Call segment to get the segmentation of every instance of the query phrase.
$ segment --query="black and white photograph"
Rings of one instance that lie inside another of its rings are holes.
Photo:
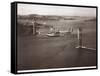
[[[97,7],[93,6],[85,6],[63,5],[46,4],[30,3],[17,3],[17,9],[16,32],[17,34],[16,38],[17,48],[16,46],[17,52],[16,65],[17,71],[18,73],[29,72],[34,72],[49,71],[66,70],[85,69],[96,69],[97,67]]]

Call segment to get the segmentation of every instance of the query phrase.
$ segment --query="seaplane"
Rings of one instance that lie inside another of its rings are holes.
[[[64,34],[73,32],[73,28],[68,29],[70,30],[64,31],[55,30],[55,28],[51,28],[51,30],[50,28],[51,32],[45,35],[52,37],[54,37],[63,36]]]
[[[56,37],[60,36],[60,34],[59,30],[57,30],[59,31],[55,30],[55,28],[51,28],[50,30],[51,32],[45,35],[51,37]]]

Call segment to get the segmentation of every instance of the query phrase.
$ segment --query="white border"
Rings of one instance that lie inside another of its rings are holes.
[[[36,72],[47,71],[51,71],[64,70],[70,70],[81,69],[85,69],[96,68],[96,66],[89,66],[85,67],[76,67],[64,68],[60,68],[56,69],[58,68],[48,69],[44,69],[32,70],[20,70],[16,71],[19,73],[28,72]]]

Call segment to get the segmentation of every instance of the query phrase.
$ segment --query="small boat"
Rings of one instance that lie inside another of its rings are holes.
[[[51,37],[56,37],[60,36],[60,34],[56,32],[54,33],[49,33],[45,35]]]
[[[49,36],[55,36],[55,34],[53,33],[49,33],[45,35]]]

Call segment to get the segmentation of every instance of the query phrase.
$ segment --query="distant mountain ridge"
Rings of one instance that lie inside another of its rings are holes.
[[[73,20],[76,19],[69,16],[68,17],[66,16],[62,16],[50,15],[42,15],[34,14],[30,14],[28,15],[18,15],[18,18],[21,19],[31,19],[44,20],[61,20],[59,19],[68,20]]]

